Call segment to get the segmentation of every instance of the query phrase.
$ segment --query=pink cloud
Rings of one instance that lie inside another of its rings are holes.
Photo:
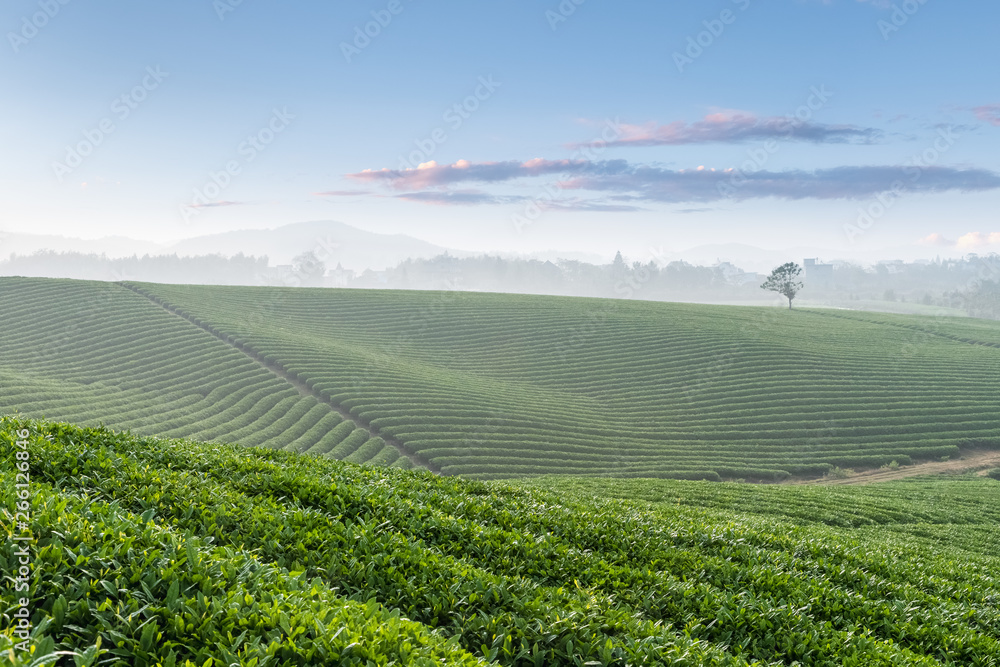
[[[974,113],[979,120],[986,122],[995,126],[1000,126],[1000,104],[996,104],[992,105],[986,105],[973,108]]]
[[[552,177],[560,189],[601,191],[607,196],[629,196],[635,201],[684,202],[711,202],[732,198],[740,200],[773,197],[784,199],[858,199],[889,190],[905,173],[905,167],[898,165],[839,167],[807,171],[801,170],[738,172],[733,168],[721,170],[706,168],[672,170],[653,164],[633,164],[621,159],[600,161],[531,159],[527,161],[472,163],[465,161],[449,165],[426,163],[415,169],[366,171],[347,175],[351,179],[379,183],[402,193],[404,199],[438,203],[500,203],[512,201],[509,197],[477,192],[457,192],[449,190],[461,184],[497,184],[518,179]],[[912,193],[1000,190],[1000,174],[983,169],[930,166],[923,170],[921,179],[906,188]]]
[[[932,233],[926,237],[919,239],[918,243],[922,245],[933,246],[950,246],[954,243],[938,233]]]
[[[751,140],[786,139],[824,143],[872,143],[881,135],[876,129],[847,125],[828,125],[804,122],[792,117],[759,117],[752,113],[738,110],[720,110],[692,123],[677,121],[661,125],[652,122],[640,125],[628,124],[618,124],[620,136],[606,145],[613,146],[654,146],[677,145],[723,142],[734,143]],[[574,144],[571,148],[578,148],[586,144]]]
[[[463,159],[449,165],[440,165],[434,161],[421,164],[416,168],[397,170],[384,169],[378,170],[367,170],[346,176],[351,179],[365,182],[386,184],[398,190],[422,190],[434,187],[441,187],[460,182],[499,182],[521,177],[534,177],[549,174],[579,171],[588,167],[590,163],[585,160],[548,160],[537,158],[522,162],[517,161],[472,163]]]
[[[1000,245],[1000,232],[987,233],[979,232],[971,232],[958,238],[955,245],[960,248],[967,248],[984,246],[989,245]]]

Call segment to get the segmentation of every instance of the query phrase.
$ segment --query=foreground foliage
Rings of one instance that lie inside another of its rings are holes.
[[[5,418],[0,423],[5,507],[14,508],[15,431],[28,429],[35,557],[32,590],[37,652],[72,651],[62,664],[150,665],[478,664],[491,661],[504,665],[999,665],[1000,661],[1000,559],[973,545],[997,539],[1000,487],[990,479],[890,485],[884,497],[844,488],[831,497],[834,506],[859,493],[849,525],[878,524],[879,530],[840,527],[836,520],[806,519],[785,507],[798,491],[734,511],[725,504],[740,493],[733,485],[611,481],[549,491],[556,480],[535,480],[533,488],[366,467],[283,452],[139,437],[64,424]],[[6,573],[15,567],[10,541],[0,554]],[[14,593],[2,593],[9,626]],[[810,489],[803,502],[822,503],[821,491]],[[944,501],[957,509],[951,521]]]

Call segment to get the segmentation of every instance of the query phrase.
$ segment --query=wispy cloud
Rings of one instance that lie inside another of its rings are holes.
[[[572,198],[564,200],[542,201],[538,202],[538,206],[544,210],[556,210],[590,212],[633,212],[645,210],[641,207],[627,204],[613,203],[618,198],[608,198],[607,200]]]
[[[426,164],[417,169],[369,171],[348,175],[353,179],[381,183],[394,189],[409,191],[399,197],[411,200],[456,203],[503,203],[518,200],[480,193],[447,192],[446,188],[463,183],[495,183],[546,176],[562,177],[557,184],[559,189],[602,192],[619,201],[635,201],[681,203],[692,202],[706,203],[729,199],[742,200],[771,197],[788,200],[811,199],[861,199],[892,189],[902,183],[908,193],[968,192],[1000,189],[1000,174],[985,169],[932,166],[916,171],[901,165],[877,166],[850,166],[808,171],[804,170],[740,172],[740,187],[731,187],[735,170],[706,168],[674,170],[646,164],[632,164],[622,160],[593,161],[585,160],[536,160],[474,164],[464,161],[449,165]]]
[[[364,190],[336,190],[332,191],[328,191],[313,193],[317,196],[344,197],[353,196],[358,196],[372,194],[368,191]]]
[[[401,170],[369,170],[347,175],[350,179],[366,182],[384,184],[399,190],[411,190],[445,186],[463,182],[481,182],[486,183],[507,181],[515,178],[572,173],[585,170],[593,163],[586,160],[552,160],[535,159],[524,162],[518,161],[474,163],[462,160],[450,165],[440,165],[433,161],[419,165],[418,167]]]
[[[916,241],[921,245],[930,246],[951,246],[955,243],[939,233],[933,233]]]
[[[202,204],[191,204],[187,207],[197,209],[208,208],[223,207],[245,205],[247,202],[233,201],[218,201],[216,202],[210,202]]]
[[[973,111],[977,118],[982,121],[995,126],[1000,126],[1000,104],[995,104],[993,105],[984,105],[973,108]]]
[[[422,203],[440,205],[472,205],[516,203],[525,199],[525,197],[515,196],[499,196],[477,191],[425,191],[423,192],[414,192],[395,195],[395,198]]]
[[[578,176],[560,184],[565,189],[638,193],[648,200],[668,202],[710,202],[730,198],[738,200],[772,197],[789,200],[810,199],[860,199],[893,189],[894,184],[902,182],[910,193],[930,193],[950,191],[975,191],[1000,189],[1000,175],[983,169],[957,169],[945,167],[929,167],[924,169],[916,180],[911,180],[903,166],[842,167],[809,171],[797,170],[777,172],[765,171],[743,174],[740,187],[726,189],[724,185],[732,183],[732,170],[721,171],[704,169],[675,171],[639,165],[624,174]]]
[[[1000,246],[1000,232],[970,232],[953,241],[938,233],[933,233],[917,241],[920,245],[935,246],[954,247],[963,249],[997,245]]]
[[[605,145],[612,146],[669,146],[710,143],[737,143],[755,140],[779,139],[817,143],[856,144],[871,144],[879,140],[882,134],[879,130],[851,125],[834,125],[803,122],[793,117],[759,117],[752,113],[740,111],[719,111],[692,123],[678,121],[662,125],[651,123],[640,125],[620,124],[621,136]],[[570,148],[579,148],[590,144],[573,144]]]
[[[530,197],[519,195],[495,195],[476,190],[466,191],[432,191],[412,192],[394,195],[396,199],[441,206],[455,206],[498,205],[524,202],[530,200]],[[616,199],[632,199],[628,197],[609,197],[601,199],[587,199],[575,197],[569,197],[563,200],[537,202],[539,207],[546,210],[605,212],[631,212],[645,210],[638,206],[628,204],[616,203]]]

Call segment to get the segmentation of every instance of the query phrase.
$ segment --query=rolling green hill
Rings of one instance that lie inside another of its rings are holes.
[[[135,289],[296,375],[314,390],[446,473],[487,477],[549,473],[593,475],[779,478],[790,474],[819,474],[834,466],[869,467],[956,455],[962,446],[1000,447],[1000,324],[947,319],[942,325],[915,317],[856,315],[843,311],[803,311],[489,294],[267,289],[134,285]]]
[[[319,453],[358,462],[427,467],[436,472],[485,478],[562,474],[643,477],[780,479],[792,475],[820,475],[835,466],[862,468],[955,456],[964,448],[1000,446],[1000,324],[966,319],[910,317],[826,310],[794,310],[473,293],[181,286],[2,279],[0,285],[8,320],[0,335],[0,410],[130,428],[140,433],[217,440]]]
[[[361,463],[367,461],[411,467],[410,460],[312,395],[300,393],[293,385],[213,336],[118,285],[97,282],[3,278],[0,283],[3,324],[0,328],[0,413],[13,412],[95,424],[99,422],[145,434],[212,439],[335,456]]]
[[[0,411],[130,428],[138,433],[232,442],[327,455],[353,462],[429,468],[436,472],[487,478],[558,474],[640,477],[781,479],[790,475],[821,475],[835,466],[862,468],[955,456],[964,448],[1000,446],[1000,324],[966,319],[926,318],[826,310],[796,310],[466,293],[115,284],[31,279],[0,279],[0,301],[7,319],[0,333]]]
[[[531,486],[440,477],[423,472],[361,466],[285,452],[133,436],[57,423],[1,418],[0,443],[3,507],[30,503],[30,515],[9,533],[30,538],[29,610],[37,658],[60,651],[79,654],[60,663],[120,667],[244,665],[258,667],[340,664],[579,666],[671,665],[1000,666],[1000,483],[986,478],[899,482],[872,489],[814,489],[648,480],[535,479]],[[0,590],[6,622],[0,633],[0,655],[7,656],[14,636],[10,621],[22,606],[10,585]],[[3,572],[17,571],[19,542],[7,539],[0,548]],[[30,475],[30,484],[15,477],[18,466]],[[814,516],[806,509],[813,504],[827,509]]]

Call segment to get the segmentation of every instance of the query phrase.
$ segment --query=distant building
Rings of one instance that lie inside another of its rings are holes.
[[[330,287],[348,287],[355,277],[355,271],[346,269],[338,262],[336,268],[328,270],[325,276],[324,281],[325,286]]]
[[[807,286],[822,288],[832,287],[834,276],[834,264],[821,264],[817,258],[806,258],[804,261],[805,274],[804,281]]]

